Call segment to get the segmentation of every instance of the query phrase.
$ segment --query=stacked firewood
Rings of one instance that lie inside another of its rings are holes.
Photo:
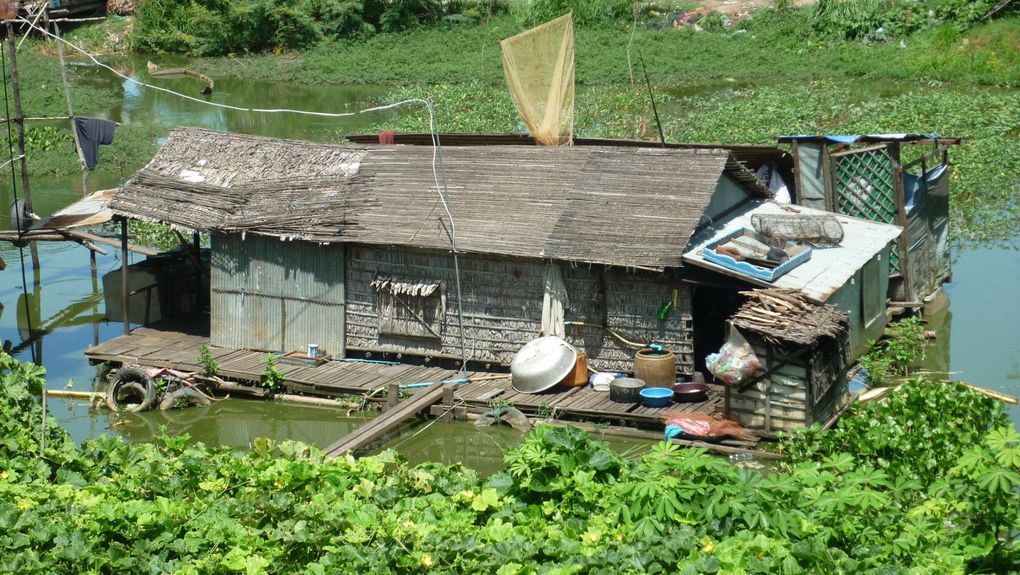
[[[814,309],[814,305],[809,303],[803,294],[790,290],[774,290],[756,290],[739,292],[749,300],[733,317],[761,327],[763,331],[786,330],[792,320]]]
[[[731,318],[735,326],[757,332],[771,338],[807,344],[823,336],[837,338],[848,331],[848,319],[846,313],[832,305],[812,303],[802,293],[791,290],[768,289],[751,290],[740,293],[749,299]]]

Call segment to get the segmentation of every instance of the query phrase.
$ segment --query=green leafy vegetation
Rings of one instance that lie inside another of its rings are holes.
[[[277,366],[277,356],[271,353],[267,353],[260,362],[265,367],[261,373],[261,385],[265,388],[273,392],[283,391],[284,387],[285,375]]]
[[[199,360],[199,364],[202,368],[204,376],[215,376],[218,374],[220,365],[218,361],[213,356],[208,345],[206,344],[201,344],[198,348]]]
[[[171,52],[202,56],[305,48],[325,40],[368,35],[376,31],[395,32],[442,20],[453,23],[472,22],[481,16],[479,2],[442,2],[438,0],[236,0],[229,2],[218,0],[194,0],[190,2],[166,2],[158,0],[142,0],[138,5],[130,45],[133,50],[147,52]]]
[[[907,376],[911,367],[924,358],[926,344],[925,327],[920,318],[912,317],[890,324],[886,331],[889,337],[877,342],[872,342],[869,351],[860,358],[861,365],[868,373],[869,381],[876,384],[891,383],[893,378]]]
[[[506,455],[506,470],[486,479],[462,467],[427,463],[412,468],[390,450],[374,457],[325,459],[322,452],[299,443],[256,440],[250,453],[188,444],[188,437],[163,437],[153,444],[129,445],[107,435],[76,446],[58,426],[50,424],[45,458],[37,457],[42,413],[36,392],[43,384],[43,371],[0,354],[0,571],[24,573],[380,573],[432,571],[446,573],[920,573],[1007,572],[1020,568],[1017,540],[1020,499],[1020,438],[988,400],[958,386],[912,383],[876,407],[866,407],[845,417],[833,432],[811,431],[786,441],[791,460],[769,473],[734,466],[700,451],[660,443],[636,461],[627,459],[577,429],[539,426]],[[890,440],[879,448],[877,429],[887,429]]]

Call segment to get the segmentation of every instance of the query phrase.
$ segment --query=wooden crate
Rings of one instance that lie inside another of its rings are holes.
[[[801,351],[801,346],[771,343],[753,334],[745,334],[761,361],[765,373],[773,372],[742,392],[736,387],[726,387],[725,406],[727,418],[737,421],[748,428],[769,431],[792,430],[817,423],[824,424],[833,416],[846,399],[848,392],[847,365],[835,342],[821,341],[794,359],[787,359]]]

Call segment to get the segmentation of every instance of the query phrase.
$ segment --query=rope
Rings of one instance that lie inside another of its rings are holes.
[[[456,408],[466,404],[462,397],[455,396],[455,402],[446,409],[446,410],[413,434],[394,445],[391,448],[395,450],[424,432],[440,420],[448,413]]]
[[[13,137],[10,119],[10,109],[7,84],[6,49],[0,49],[0,61],[4,78],[3,85],[5,109],[5,113],[8,136],[8,148],[10,160],[6,163],[10,166],[12,181],[12,193],[14,200],[15,221],[17,229],[22,281],[22,287],[27,325],[29,334],[29,341],[32,337],[32,319],[27,287],[27,276],[24,253],[24,244],[21,240],[24,235],[21,222],[23,214],[19,208],[19,203],[16,172],[13,163],[20,158],[15,158],[13,147]],[[37,363],[35,345],[29,345],[33,363]]]

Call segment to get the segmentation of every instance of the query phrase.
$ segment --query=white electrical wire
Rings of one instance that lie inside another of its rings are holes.
[[[458,313],[460,322],[462,359],[461,370],[466,369],[466,347],[464,339],[463,321],[458,258],[459,254],[456,243],[456,227],[445,191],[445,173],[441,184],[437,167],[440,145],[436,124],[435,108],[433,102],[420,98],[414,98],[347,113],[316,112],[303,110],[289,109],[248,108],[219,103],[197,98],[162,87],[149,84],[124,74],[100,61],[92,54],[71,42],[40,27],[23,17],[17,18],[29,27],[72,48],[83,55],[96,65],[105,69],[126,81],[148,88],[170,94],[197,103],[218,108],[255,113],[289,113],[331,118],[350,117],[361,114],[388,110],[410,104],[423,104],[429,112],[429,130],[433,143],[432,173],[437,192],[442,203],[450,225],[449,236],[452,251],[454,256],[457,279]]]
[[[204,105],[237,111],[257,113],[289,113],[331,118],[350,117],[360,114],[383,111],[410,104],[423,104],[429,112],[429,129],[433,145],[432,170],[437,192],[447,215],[450,227],[449,236],[452,251],[454,256],[457,279],[458,313],[460,322],[462,359],[461,370],[466,369],[466,347],[464,339],[463,318],[459,272],[458,251],[456,243],[456,229],[454,220],[445,192],[445,173],[441,185],[437,167],[440,145],[436,124],[435,105],[430,101],[420,98],[413,98],[397,102],[346,113],[319,112],[291,109],[247,108],[209,101],[143,82],[120,72],[112,67],[101,62],[92,54],[60,36],[40,27],[20,15],[18,19],[30,28],[70,47],[83,55],[96,65],[105,69],[125,80],[141,86],[173,95]]]
[[[408,103],[419,102],[428,106],[427,101],[420,99],[413,99],[352,112],[341,113],[325,112],[319,112],[291,109],[277,109],[249,108],[208,101],[162,87],[149,84],[124,74],[101,62],[93,55],[75,44],[40,27],[20,15],[18,20],[39,32],[70,47],[89,59],[92,63],[105,69],[125,80],[144,87],[170,94],[204,105],[237,111],[263,113],[290,113],[326,117],[349,117],[364,113],[379,111],[394,108]]]

